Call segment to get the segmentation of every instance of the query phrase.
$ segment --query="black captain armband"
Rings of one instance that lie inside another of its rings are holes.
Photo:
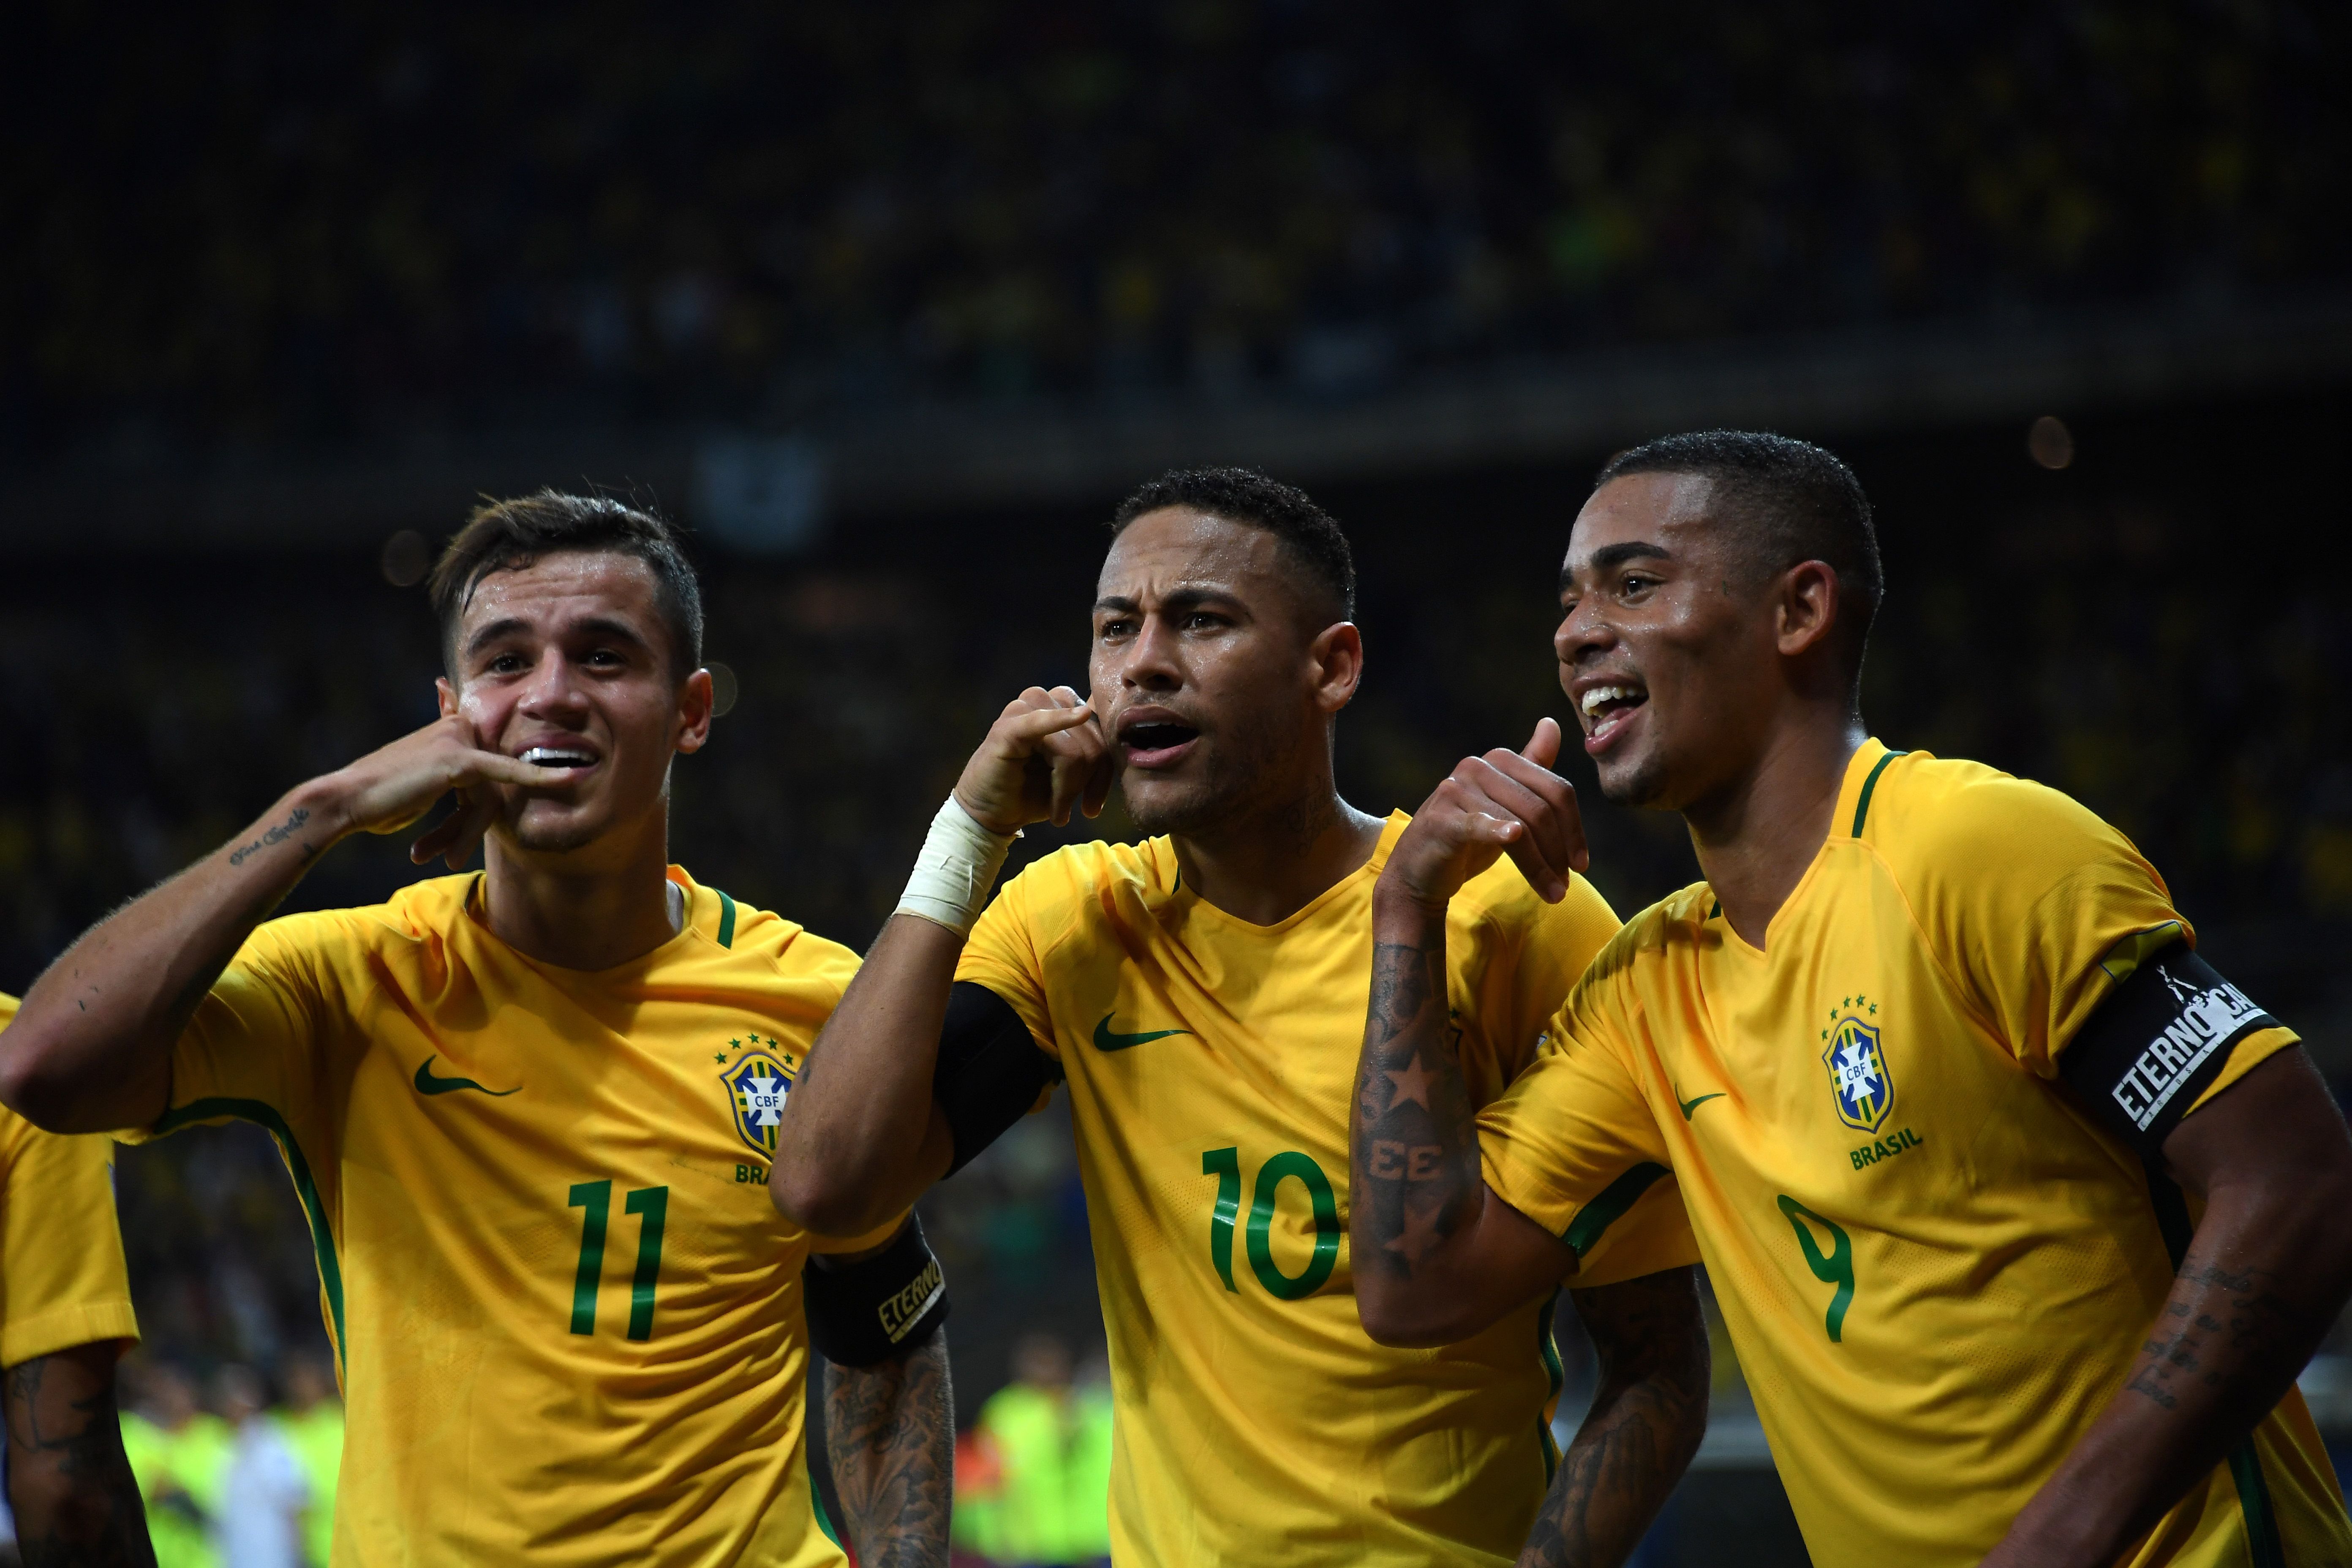
[[[1060,1062],[1042,1049],[1011,1005],[986,985],[957,981],[951,988],[934,1076],[933,1093],[954,1138],[950,1174],[961,1169],[1035,1107],[1041,1094],[1065,1079]]]
[[[2181,940],[2139,960],[2086,1021],[2059,1058],[2059,1075],[2086,1101],[2095,1119],[2142,1156],[2157,1156],[2166,1138],[2225,1066],[2234,1044],[2253,1032],[2280,1026]]]
[[[827,1361],[846,1367],[866,1367],[907,1355],[932,1339],[950,1315],[950,1306],[941,1265],[929,1247],[918,1220],[911,1216],[894,1240],[876,1255],[852,1262],[835,1262],[822,1256],[811,1258],[803,1273],[805,1315],[812,1342]]]

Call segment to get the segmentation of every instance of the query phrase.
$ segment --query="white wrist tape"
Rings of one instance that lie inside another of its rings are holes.
[[[979,824],[950,794],[932,822],[896,912],[915,915],[967,936],[977,920],[1013,841],[1021,834],[997,835]]]

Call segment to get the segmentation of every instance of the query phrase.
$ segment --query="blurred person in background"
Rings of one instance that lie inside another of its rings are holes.
[[[1365,1323],[1385,1343],[1437,1343],[1478,1331],[1576,1268],[1569,1237],[1629,1182],[1675,1170],[1795,1513],[1815,1562],[2007,1568],[2352,1563],[2352,1520],[2294,1381],[2352,1292],[2352,1138],[2295,1035],[2213,970],[2158,872],[2120,833],[2066,795],[1973,763],[1889,749],[1864,727],[1859,677],[1884,579],[1869,500],[1847,466],[1824,449],[1775,435],[1713,430],[1647,442],[1610,460],[1573,523],[1559,578],[1556,662],[1610,801],[1681,814],[1706,878],[1639,914],[1593,963],[1552,1026],[1553,1046],[1474,1121],[1379,1087],[1433,1072],[1455,1106],[1465,1089],[1442,998],[1451,901],[1509,845],[1555,834],[1577,810],[1548,746],[1499,767],[1464,764],[1415,817],[1374,895],[1380,954],[1362,1040],[1353,1222]],[[1382,1180],[1368,1167],[1382,1140],[1437,1144],[1429,1182]]]
[[[303,1515],[311,1499],[301,1463],[270,1414],[268,1392],[260,1375],[248,1367],[231,1363],[215,1374],[215,1404],[232,1436],[232,1447],[221,1489],[221,1505],[212,1518],[212,1536],[223,1568],[303,1568]]]
[[[544,494],[480,506],[445,552],[433,581],[446,663],[438,721],[290,791],[246,833],[95,927],[52,964],[0,1043],[0,1099],[61,1130],[133,1128],[149,1136],[221,1118],[256,1121],[274,1132],[312,1225],[326,1323],[352,1394],[333,1552],[342,1568],[416,1561],[709,1568],[743,1560],[835,1568],[845,1560],[810,1489],[801,1424],[811,1342],[826,1354],[828,1445],[851,1538],[869,1564],[934,1564],[945,1558],[950,1436],[943,1275],[904,1207],[838,1242],[778,1222],[762,1164],[787,1088],[857,963],[849,951],[698,883],[667,859],[671,764],[705,745],[712,713],[698,583],[667,522],[606,498]],[[350,834],[403,830],[455,789],[459,802],[410,852],[459,868],[486,846],[486,870],[415,882],[384,905],[266,920],[320,857]]]
[[[1436,1351],[1392,1352],[1368,1338],[1354,1309],[1344,1243],[1349,1093],[1370,963],[1370,889],[1409,817],[1357,812],[1335,787],[1333,732],[1364,671],[1351,551],[1341,527],[1302,492],[1249,470],[1168,473],[1119,504],[1092,613],[1091,698],[1034,688],[1005,707],[940,810],[901,903],[824,1034],[823,1067],[801,1079],[783,1120],[773,1178],[778,1204],[806,1225],[859,1229],[954,1172],[1067,1083],[1108,1339],[1117,1421],[1109,1507],[1113,1555],[1138,1567],[1213,1561],[1377,1565],[1517,1559],[1539,1515],[1566,1511],[1601,1564],[1630,1553],[1699,1443],[1705,1422],[1707,1347],[1690,1264],[1696,1254],[1672,1181],[1645,1185],[1575,1238],[1584,1261],[1573,1300],[1612,1372],[1563,1463],[1547,1425],[1559,1387],[1549,1292],[1533,1292],[1473,1342]],[[1459,909],[1458,962],[1441,984],[1477,1076],[1467,1106],[1493,1097],[1532,1056],[1546,1020],[1618,922],[1556,844],[1493,868]],[[1116,781],[1145,842],[1075,844],[1041,858],[988,900],[1013,838],[1024,825],[1099,812]],[[1423,1152],[1399,1145],[1393,1160],[1418,1172]]]
[[[1104,1553],[1083,1544],[1080,1492],[1085,1479],[1076,1468],[1077,1411],[1072,1394],[1073,1362],[1068,1345],[1056,1335],[1034,1333],[1023,1337],[1014,1347],[1012,1381],[983,1402],[977,1425],[998,1466],[998,1521],[995,1553],[1002,1563],[1041,1568],[1089,1562]]]
[[[100,1136],[67,1137],[41,1131],[11,1111],[0,1110],[0,1400],[5,1400],[6,1499],[20,1559],[28,1568],[108,1567],[153,1563],[142,1499],[123,1446],[116,1394],[117,1360],[138,1337],[114,1202],[111,1141]],[[0,1030],[16,1012],[15,998],[0,994]]]
[[[135,1363],[128,1379],[133,1399],[121,1420],[124,1447],[143,1499],[158,1568],[222,1568],[214,1542],[213,1520],[221,1506],[232,1439],[224,1421],[203,1409],[195,1379],[175,1363],[142,1359]]]
[[[328,1568],[331,1539],[333,1506],[344,1436],[345,1416],[329,1353],[305,1348],[287,1356],[282,1369],[287,1402],[275,1416],[286,1439],[299,1462],[309,1493],[302,1521],[305,1552],[313,1568]]]

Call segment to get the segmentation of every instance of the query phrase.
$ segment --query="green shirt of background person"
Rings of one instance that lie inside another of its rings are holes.
[[[275,1418],[300,1465],[312,1500],[302,1520],[305,1555],[315,1568],[325,1568],[330,1560],[335,1491],[343,1445],[344,1412],[330,1363],[320,1353],[306,1352],[289,1359],[283,1369],[288,1405]]]
[[[1107,1560],[1110,1553],[1108,1492],[1112,1471],[1113,1405],[1106,1352],[1098,1350],[1080,1374],[1073,1394],[1075,1426],[1071,1438],[1067,1468],[1068,1526],[1074,1556],[1082,1563]]]
[[[1089,1399],[1072,1390],[1072,1355],[1062,1340],[1038,1333],[1021,1340],[1014,1352],[1013,1381],[984,1402],[977,1426],[993,1447],[1000,1470],[995,1542],[997,1561],[1018,1564],[1067,1565],[1097,1562],[1108,1554],[1108,1398]],[[1102,1439],[1090,1441],[1087,1418],[1094,1404],[1105,1405]]]
[[[184,1371],[169,1363],[151,1362],[137,1370],[135,1405],[122,1416],[123,1448],[142,1497],[158,1568],[221,1568],[207,1532],[207,1520],[222,1500],[234,1439],[226,1423],[201,1409],[194,1384]]]

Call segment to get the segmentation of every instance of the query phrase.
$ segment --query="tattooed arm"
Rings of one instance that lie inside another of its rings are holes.
[[[2352,1237],[2342,1217],[2352,1211],[2352,1142],[2320,1076],[2299,1047],[2269,1058],[2179,1123],[2162,1146],[2170,1174],[2206,1203],[2168,1297],[2141,1346],[2126,1386],[2019,1517],[1986,1567],[2112,1563],[2279,1404],[2352,1294]]]
[[[114,1393],[118,1345],[110,1342],[76,1346],[8,1367],[5,1373],[8,1502],[15,1513],[19,1552],[26,1568],[152,1568],[155,1561],[148,1537],[143,1505],[123,1449]]]
[[[1374,965],[1351,1132],[1351,1247],[1360,1313],[1371,1338],[1393,1345],[1435,1345],[1465,1339],[1549,1289],[1577,1267],[1567,1246],[1491,1193],[1482,1177],[1474,1110],[1448,1016],[1445,910],[1461,885],[1507,852],[1543,897],[1557,902],[1587,857],[1571,787],[1547,770],[1559,745],[1559,728],[1546,718],[1523,754],[1499,750],[1464,762],[1427,801],[1392,850],[1373,896]]]
[[[948,1562],[954,1422],[944,1330],[908,1355],[863,1368],[827,1366],[825,1390],[826,1448],[848,1538],[865,1568],[943,1568]]]
[[[1570,1294],[1597,1352],[1601,1375],[1592,1405],[1563,1458],[1520,1560],[1520,1568],[1565,1568],[1621,1563],[1633,1552],[1696,1451],[1706,1428],[1710,1368],[1709,1347],[1692,1269],[1674,1268],[1616,1285]]]
[[[457,869],[517,788],[571,783],[571,771],[541,769],[480,747],[465,721],[446,717],[330,774],[297,787],[236,839],[94,926],[60,956],[26,994],[16,1020],[0,1037],[0,1100],[49,1131],[97,1131],[152,1124],[168,1108],[171,1050],[200,1002],[247,937],[295,887],[320,853],[353,832],[390,833],[415,821],[454,788],[460,806],[415,842],[411,856],[421,862],[444,854]]]

